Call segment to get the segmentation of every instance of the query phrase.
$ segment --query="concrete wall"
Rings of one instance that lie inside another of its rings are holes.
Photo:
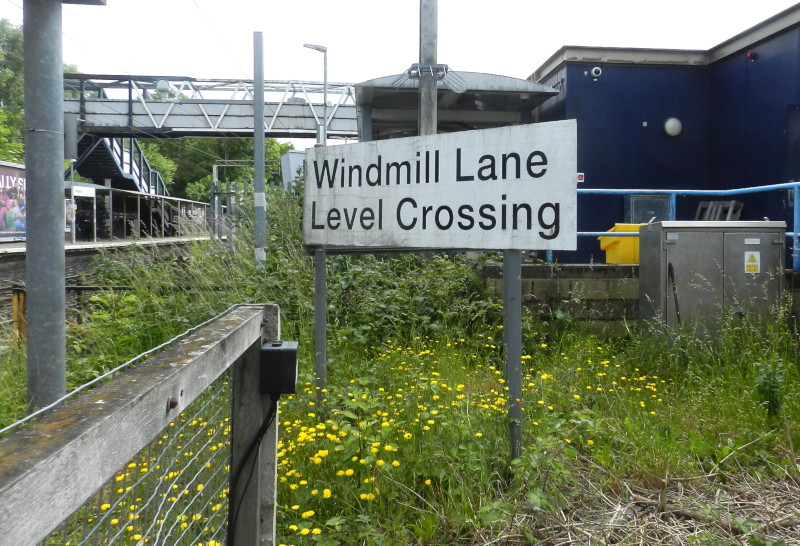
[[[551,318],[557,313],[567,319],[590,323],[601,328],[622,328],[625,322],[638,321],[639,282],[639,265],[578,265],[524,264],[522,268],[522,293],[523,305],[542,318]],[[785,293],[791,296],[793,317],[800,317],[800,272],[786,271]],[[498,295],[502,295],[502,264],[485,265],[482,274],[486,286]]]

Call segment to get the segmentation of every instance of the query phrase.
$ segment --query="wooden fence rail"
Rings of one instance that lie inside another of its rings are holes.
[[[273,404],[272,397],[258,393],[261,344],[280,339],[279,311],[275,305],[240,305],[181,341],[26,426],[0,439],[0,496],[3,506],[0,516],[0,535],[4,544],[26,545],[38,543],[112,478],[116,472],[163,431],[177,416],[227,369],[233,367],[232,447],[231,468],[243,468],[243,476],[252,476],[249,485],[243,480],[230,484],[230,506],[237,506],[238,513],[234,521],[229,518],[228,534],[236,537],[236,544],[274,544],[277,425],[273,423],[264,436],[259,450],[248,450]],[[259,471],[250,472],[254,464]]]

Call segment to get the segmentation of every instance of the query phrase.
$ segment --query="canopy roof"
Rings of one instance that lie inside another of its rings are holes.
[[[557,89],[527,80],[485,73],[448,71],[444,77],[437,82],[438,94],[438,132],[443,133],[465,130],[490,128],[530,122],[530,113],[549,97],[558,94]],[[359,111],[359,134],[362,140],[376,140],[417,134],[417,120],[419,104],[419,80],[405,73],[370,80],[356,85],[356,101]]]

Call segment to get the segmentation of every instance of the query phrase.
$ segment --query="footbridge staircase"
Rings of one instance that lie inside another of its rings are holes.
[[[86,74],[64,74],[64,113],[77,115],[80,137],[78,147],[79,157],[74,167],[78,173],[100,183],[110,183],[114,188],[165,196],[167,191],[159,173],[150,167],[136,140],[143,138],[218,137],[247,137],[253,135],[253,80],[200,80],[186,77],[126,76]],[[315,138],[318,127],[324,123],[330,139],[356,139],[358,134],[354,86],[350,84],[301,81],[264,81],[266,135],[275,138]],[[323,104],[327,93],[327,109]]]

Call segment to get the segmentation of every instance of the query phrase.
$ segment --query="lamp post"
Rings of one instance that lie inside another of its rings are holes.
[[[317,247],[314,252],[315,331],[314,336],[315,368],[315,381],[318,411],[324,411],[323,404],[327,378],[327,318],[326,249],[322,247]],[[326,146],[327,135],[327,47],[314,44],[304,44],[304,47],[323,53],[324,57],[323,108],[322,123],[319,124],[317,134],[317,146]]]
[[[325,46],[313,44],[304,44],[303,47],[308,48],[323,53],[324,59],[323,99],[323,110],[322,121],[319,127],[317,137],[317,144],[322,145],[326,145],[327,137],[327,49]]]

